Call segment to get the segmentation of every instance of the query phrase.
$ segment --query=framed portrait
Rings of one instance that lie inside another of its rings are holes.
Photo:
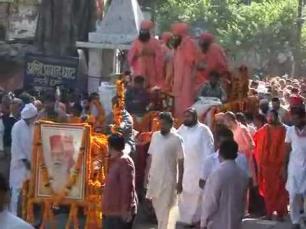
[[[80,125],[70,125],[58,124],[40,123],[40,133],[41,143],[40,150],[37,150],[35,180],[36,178],[35,193],[36,198],[48,198],[66,191],[65,199],[82,200],[85,198],[86,182],[86,160],[89,148],[89,139],[90,139],[88,127]],[[74,179],[73,183],[70,182]]]

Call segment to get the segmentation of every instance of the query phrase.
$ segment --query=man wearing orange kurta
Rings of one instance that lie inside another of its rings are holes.
[[[271,219],[274,211],[276,211],[278,216],[281,220],[283,216],[287,214],[288,197],[288,193],[285,189],[285,182],[282,177],[282,166],[284,163],[286,156],[285,142],[286,130],[285,126],[281,124],[279,120],[278,113],[273,110],[268,113],[268,124],[265,125],[257,131],[254,137],[255,143],[255,156],[258,166],[258,179],[259,187],[260,191],[264,198],[266,207],[267,217],[269,219]]]
[[[146,85],[150,88],[157,86],[162,86],[163,81],[162,78],[162,68],[163,60],[160,42],[152,36],[150,32],[154,26],[153,21],[146,20],[141,23],[141,26],[138,38],[134,41],[130,50],[128,54],[128,61],[133,73],[135,76],[139,75],[145,77],[146,81]]]
[[[207,80],[208,82],[208,77],[209,73],[213,71],[217,71],[220,75],[222,75],[228,71],[228,64],[226,56],[224,51],[222,47],[216,43],[215,44],[215,39],[213,35],[209,33],[205,32],[206,33],[202,33],[199,40],[199,44],[201,51],[198,57],[197,69],[196,86],[195,88],[197,92],[199,88],[199,87],[203,85]]]
[[[194,90],[194,81],[196,74],[196,65],[198,50],[196,45],[194,41],[188,34],[189,26],[185,23],[177,23],[172,26],[172,31],[174,35],[174,46],[175,52],[173,61],[174,69],[174,78],[173,91],[175,98],[175,116],[178,118],[182,117],[185,110],[191,106],[194,102],[195,95]]]

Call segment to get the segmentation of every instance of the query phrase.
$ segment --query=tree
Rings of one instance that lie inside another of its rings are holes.
[[[159,2],[157,17],[162,31],[168,30],[173,21],[183,20],[189,23],[195,27],[199,27],[204,31],[209,31],[216,35],[219,41],[231,55],[234,59],[238,59],[242,56],[248,55],[250,51],[255,52],[262,57],[264,63],[274,60],[280,52],[291,52],[297,49],[301,50],[296,36],[298,29],[297,23],[298,13],[298,0],[254,0],[246,2],[241,0],[172,0],[164,0]],[[303,28],[301,37],[302,41],[306,38],[306,30]],[[302,51],[300,57],[306,60],[305,52]]]
[[[83,41],[87,40],[88,32],[92,31],[94,28],[96,16],[96,4],[95,0],[42,0],[40,7],[38,22],[36,33],[36,43],[39,49],[44,53],[64,56],[67,55],[76,55],[75,42],[79,40]]]

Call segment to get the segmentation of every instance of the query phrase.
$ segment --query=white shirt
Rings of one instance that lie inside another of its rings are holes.
[[[214,153],[214,142],[213,135],[209,128],[205,125],[201,123],[197,123],[194,127],[187,127],[183,125],[178,129],[177,133],[183,138],[185,155],[184,160],[183,190],[191,193],[195,193],[196,191],[201,192],[201,190],[199,187],[198,182],[201,176],[203,169],[203,165],[206,158]]]
[[[204,167],[201,179],[206,180],[207,182],[207,180],[212,173],[219,167],[221,163],[219,159],[219,155],[218,150],[217,152],[207,158],[204,163]],[[238,155],[236,159],[235,160],[236,163],[241,170],[245,172],[245,174],[249,177],[251,176],[249,170],[248,162],[246,157],[244,154],[240,153],[238,153]]]
[[[150,198],[158,197],[164,190],[170,187],[175,188],[177,180],[177,163],[179,159],[184,159],[183,139],[175,132],[171,131],[168,135],[164,136],[158,131],[153,134],[150,146],[148,152],[151,156],[151,165],[149,173],[149,178],[147,196]]]
[[[11,213],[6,210],[5,210],[1,212],[0,213],[0,228],[3,229],[33,229],[35,228],[21,219],[15,216]]]
[[[291,193],[297,193],[302,194],[306,192],[306,137],[299,137],[296,132],[296,129],[293,125],[292,127],[288,127],[287,130],[285,142],[291,144],[292,151],[291,151],[289,160],[288,171],[288,177],[286,186],[287,190]]]
[[[32,153],[33,131],[33,126],[28,126],[24,120],[20,120],[15,123],[12,129],[12,142],[11,155],[10,176],[10,180],[9,178],[11,188],[21,188],[26,177],[28,172],[22,160],[26,159],[31,162]]]

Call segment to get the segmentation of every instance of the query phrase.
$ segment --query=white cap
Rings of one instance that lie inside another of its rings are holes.
[[[22,108],[21,114],[21,118],[24,119],[30,119],[35,117],[36,115],[37,117],[38,112],[36,107],[31,103],[28,104],[27,103],[23,109]]]

